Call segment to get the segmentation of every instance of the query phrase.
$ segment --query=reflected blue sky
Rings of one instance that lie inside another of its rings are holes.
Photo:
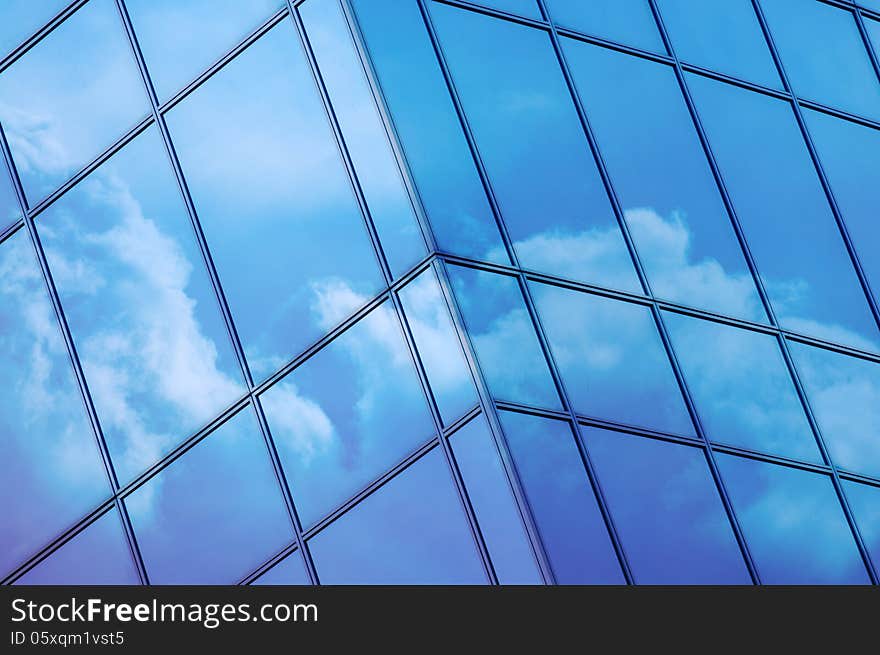
[[[32,0],[5,0],[0,7],[0,57],[4,56],[38,29],[68,4],[70,0],[43,0],[39,2]]]
[[[149,112],[149,106],[135,61],[113,0],[91,0],[0,76],[0,117],[27,196],[32,203],[40,199],[109,146]]]
[[[862,539],[875,566],[880,562],[880,487],[860,484],[854,482],[844,481],[843,486],[856,521],[859,526]]]
[[[397,319],[390,304],[386,302],[260,397],[303,524],[308,526],[343,502],[429,439],[435,430]]]
[[[23,229],[0,244],[0,491],[3,498],[3,527],[0,531],[0,573],[6,573],[110,495],[110,489],[92,430],[86,417],[84,404],[75,382],[69,358],[30,243]]]
[[[258,585],[291,585],[300,586],[311,585],[300,551],[296,551],[274,566],[251,584]]]
[[[38,217],[36,222],[116,468],[123,484],[150,465],[182,439],[196,431],[244,393],[240,372],[218,304],[158,133],[150,128]]]
[[[647,307],[541,284],[531,284],[533,295],[558,368],[575,412],[590,416],[663,431],[692,435],[694,431],[682,396],[650,311]]]
[[[880,21],[866,18],[865,17],[864,22],[875,56],[880,57],[880,30]],[[878,4],[876,10],[876,11],[880,12],[880,4]],[[871,1],[876,4],[875,0]]]
[[[501,412],[500,417],[510,450],[557,582],[561,584],[622,584],[624,579],[610,539],[597,504],[570,426],[564,422],[509,412]]]
[[[434,449],[309,541],[310,549],[322,584],[485,584],[486,580],[463,510],[440,450]]]
[[[168,122],[254,377],[262,380],[361,305],[383,286],[375,256],[304,55],[289,20],[277,26],[170,112]],[[223,134],[223,156],[217,156],[217,134]]]
[[[536,0],[481,0],[480,4],[489,7],[539,20],[541,19],[541,15]]]
[[[781,353],[776,337],[664,311],[663,319],[703,426],[710,440],[794,459],[823,463],[811,428]]]
[[[823,475],[718,453],[716,459],[763,584],[866,584],[869,579],[830,479]]]
[[[579,91],[654,294],[659,297],[755,321],[766,321],[760,300],[672,69],[666,66],[566,38],[563,43]]]
[[[252,408],[245,408],[186,454],[134,492],[125,501],[151,584],[233,584],[293,540],[292,527]]]
[[[751,580],[702,450],[695,448],[598,429],[581,427],[585,440],[636,582],[640,584],[749,584]]]
[[[459,93],[522,267],[635,292],[641,288],[547,33],[436,3],[431,10]]]
[[[580,0],[546,0],[548,8],[555,22],[560,26],[573,29],[608,40],[651,51],[665,54],[666,52],[652,13],[648,0],[591,0],[587,2]]]

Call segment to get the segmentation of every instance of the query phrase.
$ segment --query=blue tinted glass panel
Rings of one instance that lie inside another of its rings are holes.
[[[393,309],[387,304],[379,307],[260,397],[303,523],[308,526],[356,493],[430,438],[434,431],[433,423]]]
[[[869,36],[875,57],[880,58],[880,21],[876,20],[872,20],[865,18],[864,23]],[[880,14],[880,3],[878,3],[876,11]]]
[[[484,419],[479,417],[457,432],[451,439],[451,445],[479,526],[500,584],[542,584],[542,578],[532,551],[519,509],[515,501],[507,475],[499,457],[498,451]]]
[[[756,13],[750,0],[726,0],[722,2],[713,2],[686,0],[657,0],[663,20],[677,56],[682,61],[770,87],[779,88],[781,84],[776,67]]]
[[[545,32],[445,5],[435,4],[432,11],[444,49],[515,249],[523,267],[626,290],[638,291],[640,286],[550,40]]]
[[[716,459],[763,584],[861,584],[869,582],[868,576],[830,479],[823,475],[719,453]]]
[[[15,221],[21,214],[19,205],[12,184],[5,167],[0,167],[0,230]]]
[[[27,235],[23,229],[0,244],[0,436],[0,494],[4,499],[4,515],[0,532],[0,574],[6,573],[96,506],[110,494],[110,488],[73,374],[67,352]]]
[[[17,584],[30,585],[138,585],[139,580],[118,513],[114,509],[104,515],[81,532],[16,582]]]
[[[827,350],[792,342],[790,348],[815,417],[818,423],[831,457],[839,467],[880,478],[880,364]]]
[[[621,584],[624,579],[593,492],[570,426],[564,422],[509,412],[501,412],[500,417],[512,455],[557,582],[561,584]]]
[[[567,38],[563,42],[570,65],[637,248],[655,294],[674,301],[756,321],[767,320],[758,295],[672,68]]]
[[[554,21],[560,26],[580,31],[590,35],[651,51],[662,53],[666,52],[656,25],[648,0],[545,0]]]
[[[775,337],[665,311],[663,317],[686,381],[707,435],[712,441],[795,459],[823,463],[812,431]]]
[[[40,2],[34,2],[34,0],[5,0],[0,6],[0,57],[4,56],[42,26],[70,2],[67,0],[44,0]]]
[[[478,402],[476,392],[444,298],[433,270],[429,269],[422,273],[399,293],[406,319],[413,336],[419,355],[444,423],[448,426]]]
[[[532,287],[536,304],[555,359],[575,412],[599,418],[676,433],[693,434],[693,428],[683,399],[650,311],[647,307],[535,283]]]
[[[382,286],[381,276],[356,202],[303,52],[289,22],[282,22],[170,112],[168,121],[252,371],[257,378],[264,378],[359,307]],[[224,156],[217,156],[217,135],[222,133]]]
[[[856,521],[863,541],[876,568],[880,559],[880,487],[871,486],[844,481],[843,486]]]
[[[232,0],[190,0],[183,2],[172,0],[127,0],[126,5],[155,88],[160,101],[170,97],[206,69],[284,5],[284,0],[251,0],[247,2]]]
[[[874,298],[880,303],[880,223],[877,219],[877,209],[880,205],[880,187],[876,184],[877,173],[880,169],[880,131],[814,111],[804,110],[804,115],[827,177],[865,274],[874,294]]]
[[[258,424],[251,409],[246,408],[128,497],[125,501],[151,583],[156,584],[233,584],[294,539],[292,529]]]
[[[451,266],[449,271],[453,287],[484,376],[493,396],[500,399],[537,406],[561,409],[561,405],[539,342],[516,279],[467,268]]]
[[[872,118],[880,118],[880,83],[871,63],[852,13],[821,2],[805,2],[801,0],[762,0],[761,4],[783,64],[796,95]]]
[[[297,551],[287,556],[282,562],[278,563],[252,583],[256,585],[283,585],[306,586],[311,585],[301,554]]]
[[[593,428],[581,428],[614,522],[623,543],[636,583],[643,584],[749,584],[751,580],[704,454],[700,449]]]
[[[36,222],[119,477],[124,484],[188,435],[196,431],[245,392],[239,366],[189,220],[158,133],[152,129],[137,138],[39,216]]]
[[[459,121],[417,4],[415,0],[351,0],[388,105],[440,249],[458,254],[509,263],[497,226]]]
[[[302,17],[324,81],[379,237],[393,274],[401,275],[425,255],[425,247],[419,227],[385,131],[370,91],[365,74],[340,7],[335,1],[311,0],[298,8]]]
[[[439,449],[435,449],[310,540],[310,548],[322,584],[485,584],[485,576],[462,507]]]
[[[879,348],[877,328],[794,116],[788,103],[696,75],[689,75],[689,83],[753,255],[778,319],[783,327],[870,350]]]
[[[535,0],[479,0],[478,4],[489,7],[539,20],[542,19]]]
[[[25,191],[32,203],[40,199],[109,146],[148,112],[148,101],[116,7],[112,0],[94,0],[83,7],[0,75],[0,117]]]

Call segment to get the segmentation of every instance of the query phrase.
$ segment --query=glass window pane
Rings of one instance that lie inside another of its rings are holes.
[[[139,585],[139,580],[118,513],[113,509],[94,522],[16,582],[20,585]]]
[[[322,584],[485,584],[485,576],[462,507],[439,449],[435,449],[311,539],[310,548]]]
[[[298,7],[303,20],[325,84],[379,237],[393,274],[401,275],[425,255],[426,250],[419,226],[367,82],[365,74],[340,7],[336,1],[311,0]]]
[[[821,2],[798,0],[762,0],[761,4],[783,64],[795,93],[799,96],[873,118],[880,118],[880,83],[872,66],[852,13]]]
[[[522,267],[616,288],[639,291],[640,285],[549,38],[545,32],[441,4],[434,4],[432,12],[459,92]]]
[[[659,297],[755,321],[767,320],[759,297],[672,68],[582,42],[564,39],[564,47],[598,142],[654,293]],[[652,98],[649,105],[643,101],[646,96]]]
[[[37,225],[117,471],[123,484],[145,469],[185,437],[195,432],[246,392],[220,309],[158,132],[150,128],[36,218]]]
[[[300,551],[296,551],[274,566],[251,584],[258,585],[309,586],[311,585]]]
[[[449,266],[449,272],[453,288],[490,393],[498,399],[546,408],[561,409],[561,404],[532,322],[528,313],[516,279],[512,277],[493,274],[464,267]]]
[[[767,291],[782,327],[870,350],[878,349],[878,330],[872,316],[789,103],[696,75],[689,75],[689,83],[723,175]]]
[[[880,169],[880,130],[869,128],[816,111],[804,110],[804,115],[839,208],[842,214],[861,265],[878,303],[880,303],[880,223],[877,219],[877,209],[880,205],[880,186],[876,184],[877,173]]]
[[[15,503],[4,502],[4,516],[0,530],[0,575],[5,574],[109,496],[110,489],[80,393],[75,382],[68,355],[26,232],[20,230],[0,244],[0,436],[0,495],[5,499],[17,499]]]
[[[266,377],[372,297],[383,285],[369,239],[305,58],[288,21],[279,24],[170,112],[168,119],[192,194],[254,376],[261,379]],[[217,154],[217,134],[223,134],[224,157]]]
[[[623,543],[636,583],[641,584],[749,584],[751,580],[704,454],[700,449],[593,428],[581,428],[614,522]]]
[[[293,540],[292,530],[268,453],[252,410],[246,408],[125,499],[126,504],[151,583],[156,584],[233,584]]]
[[[823,475],[719,453],[716,458],[751,553],[763,584],[863,584],[869,581],[866,571],[830,479]]]
[[[858,526],[864,544],[876,568],[880,562],[880,487],[854,483],[849,481],[844,481],[843,485],[851,508]]]
[[[500,584],[542,584],[542,579],[521,516],[495,444],[484,418],[478,417],[453,435],[450,442],[478,523]]]
[[[692,434],[694,430],[682,396],[652,316],[647,307],[541,284],[532,284],[533,295],[555,359],[575,412],[593,417],[675,433]]]
[[[47,22],[69,3],[69,0],[43,0],[39,2],[32,0],[4,0],[0,5],[0,58],[19,45]]]
[[[535,0],[478,0],[477,4],[524,16],[538,20],[541,20],[541,15]]]
[[[428,33],[415,0],[352,0],[353,5],[388,105],[440,249],[448,252],[505,263],[509,262],[495,220],[429,38]]]
[[[773,88],[781,88],[781,82],[769,48],[756,13],[750,0],[725,0],[721,2],[711,2],[687,0],[658,0],[663,20],[678,58],[682,61]]]
[[[47,194],[109,146],[148,112],[149,106],[140,76],[113,0],[93,0],[80,9],[0,75],[0,116],[25,192],[33,204]]]
[[[865,18],[864,21],[865,27],[868,34],[875,57],[880,58],[880,20],[872,20]],[[880,14],[880,3],[876,10]]]
[[[664,320],[682,370],[707,435],[712,441],[799,460],[823,463],[812,431],[775,337],[664,311]]]
[[[501,412],[500,417],[512,455],[557,582],[561,584],[622,584],[624,580],[618,561],[590,484],[570,426],[564,422],[509,412]]]
[[[416,373],[392,308],[387,303],[375,310],[261,396],[261,400],[303,524],[310,525],[342,503],[428,440],[435,431]]]
[[[590,35],[655,52],[666,53],[649,4],[648,0],[550,0],[546,0],[553,19],[560,26],[580,31]]]
[[[284,5],[284,0],[251,0],[244,2],[233,0],[188,0],[184,3],[173,0],[127,0],[126,5],[155,88],[161,101],[170,97],[206,69]]]
[[[433,269],[429,269],[422,273],[399,292],[400,298],[407,321],[444,423],[448,426],[477,403],[476,391],[446,304]]]
[[[838,466],[880,478],[880,364],[827,350],[792,342],[790,348],[815,417],[818,423],[831,457]]]
[[[20,207],[13,188],[12,183],[8,175],[5,166],[0,166],[0,231],[13,222],[21,215]]]

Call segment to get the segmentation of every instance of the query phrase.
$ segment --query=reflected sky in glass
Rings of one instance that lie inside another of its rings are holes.
[[[876,568],[880,562],[880,487],[866,485],[848,481],[843,481],[844,490],[856,521],[864,544]]]
[[[799,96],[874,119],[880,118],[880,81],[873,69],[863,41],[851,12],[820,2],[805,2],[801,0],[762,0],[761,4],[776,46],[794,92]]]
[[[696,75],[688,75],[688,82],[758,269],[782,327],[868,350],[879,350],[878,331],[802,136],[789,103]]]
[[[448,252],[505,263],[509,262],[490,206],[450,97],[418,6],[415,0],[351,0],[389,108],[439,248]]]
[[[762,582],[766,584],[866,584],[869,579],[830,479],[823,475],[719,453],[716,459]]]
[[[254,377],[264,379],[363,304],[383,286],[376,259],[304,55],[292,26],[287,21],[280,23],[169,113],[168,123]],[[218,151],[217,134],[222,134],[222,149]]]
[[[582,431],[613,519],[622,541],[637,584],[750,584],[751,580],[702,449],[593,428],[581,427]]]
[[[549,38],[546,33],[441,4],[433,4],[432,13],[459,92],[516,251],[522,267],[630,291],[641,290],[635,272]]]
[[[692,435],[694,431],[682,396],[650,311],[647,307],[541,284],[531,284],[533,295],[558,368],[575,412],[593,417],[670,432]]]
[[[485,575],[458,496],[440,450],[434,449],[310,540],[310,548],[321,584],[486,584]]]
[[[444,424],[450,425],[478,402],[477,394],[447,306],[434,271],[428,268],[399,292],[404,313]]]
[[[274,566],[251,584],[259,585],[311,586],[311,584],[300,551],[296,551]]]
[[[268,454],[252,409],[247,407],[124,500],[152,584],[233,584],[294,539],[292,528]]]
[[[512,456],[556,579],[558,584],[622,584],[624,580],[616,555],[597,504],[570,426],[564,422],[509,412],[499,413]]]
[[[500,584],[542,584],[542,578],[505,470],[501,462],[498,451],[484,418],[478,417],[456,432],[450,440],[455,458],[498,579]]]
[[[339,4],[332,0],[310,0],[298,8],[347,146],[381,243],[393,275],[400,276],[425,255],[426,250],[419,226],[377,109],[374,103],[366,77]]]
[[[0,166],[0,230],[12,223],[21,215],[20,207],[13,188],[12,183],[9,177],[5,166]]]
[[[138,70],[113,0],[92,0],[80,9],[0,76],[0,117],[25,191],[32,205],[47,194],[109,146],[148,113],[149,105]]]
[[[32,0],[4,0],[0,5],[0,57],[4,56],[47,22],[62,9],[69,4],[69,0],[43,0],[39,2]]]
[[[76,385],[67,351],[27,234],[20,230],[0,244],[0,438],[0,494],[5,499],[0,541],[0,574],[6,573],[108,497],[110,489],[80,393]]]
[[[873,51],[876,57],[880,57],[880,21],[876,20],[872,20],[865,17],[864,20],[865,27],[869,37]],[[871,0],[873,4],[871,5],[876,5],[875,11],[880,12],[880,3],[876,0]]]
[[[672,68],[574,40],[562,40],[570,66],[642,262],[655,296],[755,321],[766,321],[759,297],[686,106]]]
[[[241,374],[222,315],[159,135],[152,127],[125,147],[37,218],[36,223],[119,477],[123,484],[146,468],[185,437],[195,432],[244,393]]]
[[[137,572],[125,536],[120,518],[116,510],[111,509],[16,582],[20,585],[136,585],[140,584]]]
[[[495,398],[529,405],[561,410],[562,406],[516,278],[451,265],[448,269],[454,291],[481,368],[490,392]]]
[[[342,503],[428,440],[434,432],[434,426],[396,316],[389,304],[384,303],[260,397],[303,524],[308,526]]]
[[[880,364],[790,341],[790,349],[814,415],[832,459],[839,467],[880,478]]]
[[[479,4],[484,6],[501,10],[539,20],[542,19],[537,5],[536,0],[480,0]]]
[[[146,63],[160,102],[167,99],[206,69],[284,5],[284,0],[251,0],[244,2],[233,0],[188,0],[184,3],[173,0],[126,0],[126,5]]]
[[[775,337],[665,311],[663,318],[683,373],[708,438],[713,441],[799,460],[823,463],[812,431]]]
[[[677,56],[682,61],[773,88],[781,88],[781,81],[757,16],[750,0],[728,0],[712,2],[687,0],[657,0],[664,23]]]
[[[648,0],[545,0],[556,25],[580,31],[590,35],[651,51],[665,54],[666,52],[649,4]]]

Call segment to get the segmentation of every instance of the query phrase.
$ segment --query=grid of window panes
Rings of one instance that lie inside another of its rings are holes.
[[[879,583],[880,541],[880,3],[876,0],[302,0],[44,0],[0,3],[0,396],[1,578],[8,583],[506,584],[579,583]]]

